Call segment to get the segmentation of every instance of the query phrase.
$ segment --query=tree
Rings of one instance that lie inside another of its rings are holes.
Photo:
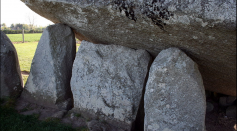
[[[30,30],[34,30],[36,19],[35,15],[31,15],[27,14],[29,15],[27,16],[29,24]]]
[[[26,30],[30,30],[30,29],[29,25],[25,24],[23,24],[23,29]]]
[[[14,24],[10,24],[12,25],[10,26],[11,30],[14,30],[14,26],[15,28]]]
[[[6,24],[4,23],[2,24],[1,25],[1,30],[6,30],[7,28]]]
[[[15,29],[18,30],[22,30],[23,28],[23,24],[17,23],[19,24],[15,24]]]

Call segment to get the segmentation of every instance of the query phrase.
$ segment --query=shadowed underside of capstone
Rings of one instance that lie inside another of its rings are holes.
[[[76,34],[77,38],[95,43],[106,44],[115,44],[137,49],[145,49],[155,57],[161,50],[170,47],[176,47],[180,49],[190,56],[198,65],[204,81],[205,88],[212,91],[226,94],[236,96],[236,0],[224,1],[218,1],[196,0],[191,1],[169,0],[157,1],[159,0],[133,0],[129,1],[119,0],[62,0],[58,1],[54,0],[20,0],[23,2],[30,8],[37,13],[55,23],[63,23],[73,28]]]

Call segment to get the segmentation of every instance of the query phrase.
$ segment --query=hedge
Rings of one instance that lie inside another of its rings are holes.
[[[22,30],[1,30],[6,34],[21,34],[22,32]],[[24,30],[24,33],[41,33],[44,31],[38,30]]]

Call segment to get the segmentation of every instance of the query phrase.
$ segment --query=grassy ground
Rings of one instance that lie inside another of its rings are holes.
[[[70,126],[59,123],[61,122],[57,119],[50,119],[46,121],[42,121],[38,120],[39,115],[22,115],[17,112],[14,108],[14,103],[16,102],[12,99],[8,99],[7,101],[3,99],[1,99],[0,114],[0,127],[1,131],[88,131],[88,129],[86,128],[81,128],[75,129]]]
[[[24,38],[25,42],[32,42],[39,41],[42,34],[43,33],[34,33],[30,34],[24,34]],[[16,42],[22,42],[23,41],[22,38],[22,34],[6,34],[13,43]]]
[[[15,47],[17,51],[19,62],[21,70],[22,71],[24,71],[29,72],[30,70],[31,63],[34,55],[35,53],[36,48],[38,44],[38,42],[27,42],[29,43],[14,44]]]

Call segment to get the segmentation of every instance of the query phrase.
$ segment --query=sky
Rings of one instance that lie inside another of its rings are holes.
[[[35,25],[40,26],[48,26],[49,24],[53,24],[52,22],[43,17],[42,17],[36,13],[35,13],[22,2],[20,1],[22,0],[0,0],[1,2],[1,20],[0,18],[1,24],[4,23],[8,26],[6,27],[10,27],[11,24],[15,24],[19,23],[24,24],[29,24],[29,16],[31,19],[35,18]]]

